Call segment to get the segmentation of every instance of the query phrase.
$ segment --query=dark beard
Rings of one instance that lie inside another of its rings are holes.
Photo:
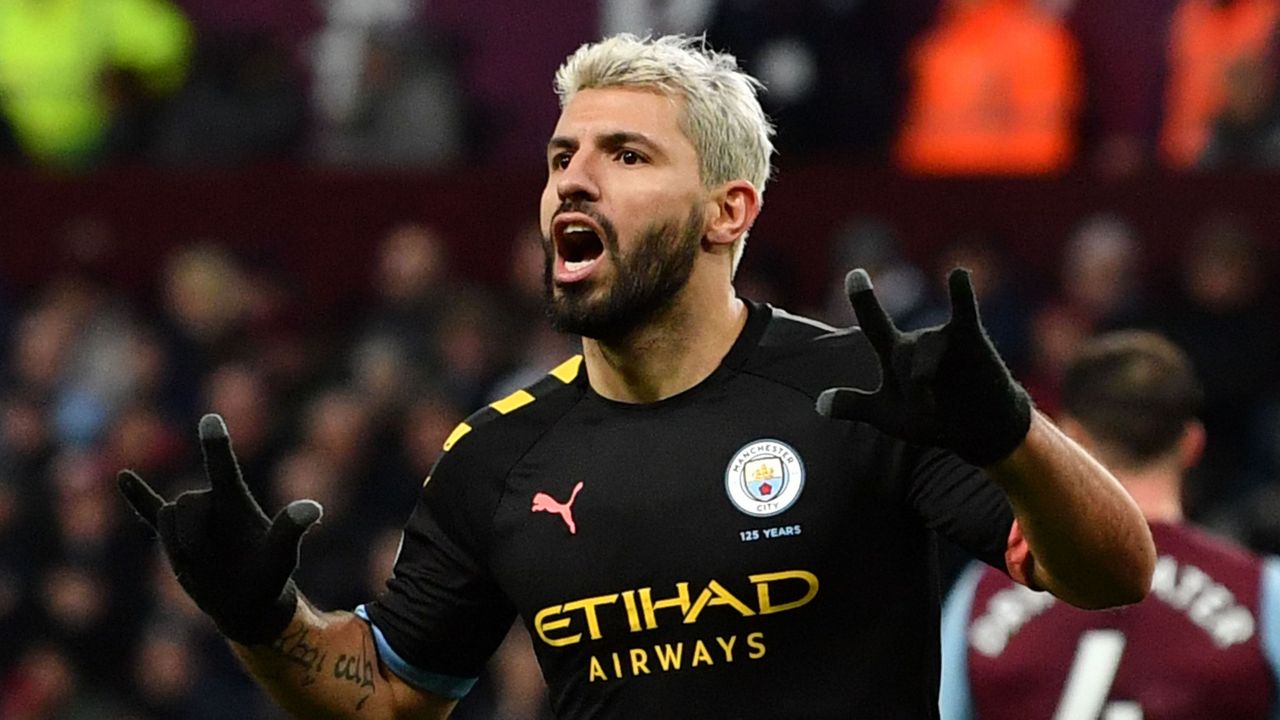
[[[555,330],[607,342],[620,340],[670,309],[689,280],[700,248],[702,214],[693,206],[683,225],[668,223],[648,227],[634,248],[625,255],[619,253],[616,232],[606,218],[590,213],[605,231],[603,243],[615,266],[613,283],[598,300],[590,297],[594,287],[556,287],[553,278],[554,249],[548,237],[543,240],[546,253],[544,288],[547,311]]]

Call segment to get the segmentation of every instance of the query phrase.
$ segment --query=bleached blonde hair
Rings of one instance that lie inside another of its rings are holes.
[[[698,153],[702,183],[707,189],[731,180],[744,179],[753,184],[761,198],[772,171],[771,162],[774,128],[757,99],[763,84],[739,68],[735,56],[710,49],[702,37],[672,35],[652,38],[623,33],[581,46],[557,69],[555,87],[562,109],[582,89],[618,87],[652,88],[664,95],[684,98],[684,108],[678,123]],[[735,274],[745,248],[746,232],[733,243],[732,268]]]

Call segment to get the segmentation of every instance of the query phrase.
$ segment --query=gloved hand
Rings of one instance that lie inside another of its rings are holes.
[[[817,398],[817,411],[829,417],[867,422],[888,434],[916,444],[948,448],[973,465],[988,466],[1008,456],[1024,439],[1030,426],[1032,404],[1029,395],[1012,377],[982,327],[968,271],[954,268],[948,279],[952,316],[944,325],[905,333],[899,331],[877,301],[869,275],[859,267],[846,276],[846,290],[862,330],[880,358],[882,385],[872,392],[851,388],[828,388]]]
[[[222,417],[209,413],[200,420],[199,435],[210,488],[182,493],[174,502],[167,502],[131,470],[121,470],[116,477],[121,491],[138,515],[158,532],[176,577],[186,591],[228,639],[247,645],[270,642],[283,632],[294,615],[297,591],[290,577],[298,562],[298,546],[304,532],[323,515],[321,506],[313,500],[295,500],[269,521],[243,481]]]

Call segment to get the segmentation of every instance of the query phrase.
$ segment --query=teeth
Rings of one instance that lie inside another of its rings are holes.
[[[592,264],[595,260],[594,258],[590,260],[572,261],[565,261],[565,268],[572,272],[586,267]]]
[[[594,230],[589,226],[583,223],[570,223],[564,227],[563,233],[582,232],[588,232],[594,234]]]

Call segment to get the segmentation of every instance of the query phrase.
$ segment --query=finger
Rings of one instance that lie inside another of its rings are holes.
[[[264,547],[267,577],[273,585],[277,580],[282,587],[296,566],[298,558],[298,546],[302,536],[323,514],[323,507],[315,500],[305,499],[292,502],[276,515],[268,531]]]
[[[845,289],[858,321],[859,325],[879,356],[883,365],[886,369],[890,366],[893,344],[898,332],[892,321],[883,309],[875,295],[872,283],[867,272],[860,267],[848,272],[845,282]]]
[[[135,473],[129,470],[120,470],[117,475],[117,483],[121,492],[136,514],[150,526],[156,530],[158,513],[165,503],[163,498]]]
[[[978,325],[978,311],[977,302],[969,271],[963,268],[956,268],[951,271],[948,279],[951,308],[951,320],[952,324],[973,325]]]
[[[240,477],[240,471],[233,452],[225,423],[219,415],[211,413],[203,416],[199,424],[199,436],[207,475],[214,493],[223,493],[228,490],[237,489],[243,486]]]

